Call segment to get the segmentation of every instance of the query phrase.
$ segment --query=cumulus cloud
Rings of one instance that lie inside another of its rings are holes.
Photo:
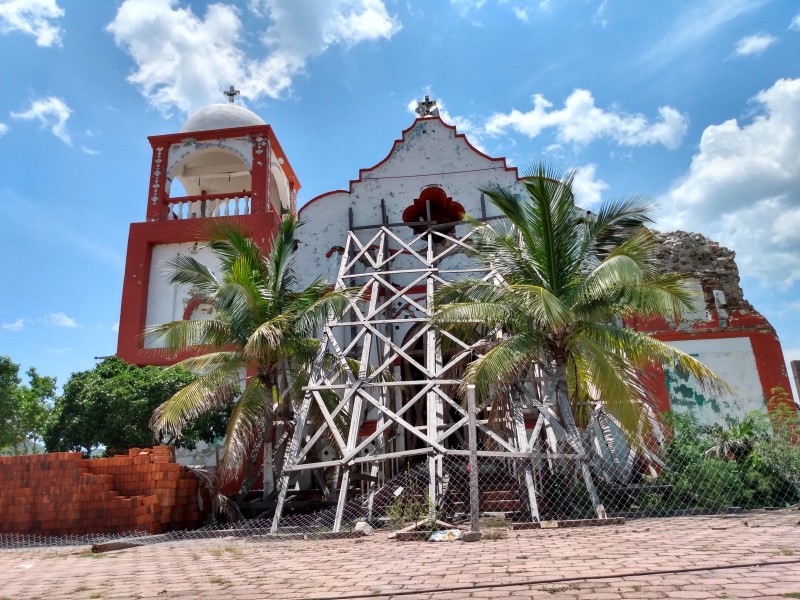
[[[217,3],[210,5],[203,16],[196,15],[190,7],[180,6],[176,0],[124,0],[108,29],[118,45],[130,54],[137,66],[128,80],[137,87],[153,106],[166,113],[175,108],[186,113],[211,102],[221,101],[220,90],[234,82],[248,98],[279,97],[290,89],[294,78],[302,73],[308,60],[334,45],[351,46],[366,41],[392,37],[400,28],[399,22],[389,14],[382,0],[331,0],[321,3],[315,0],[251,0],[248,7],[257,16],[265,17],[269,22],[262,35],[265,56],[251,59],[246,53],[241,13],[233,4]]]
[[[793,19],[790,25],[790,29],[799,30],[800,30],[800,13],[798,13]]]
[[[597,165],[593,164],[588,164],[575,168],[575,176],[572,187],[575,198],[576,204],[584,208],[589,209],[600,203],[604,191],[609,189],[609,185],[604,181],[598,178],[596,173]]]
[[[55,312],[57,313],[52,313],[46,316],[42,319],[44,323],[54,326],[68,328],[73,328],[78,327],[78,323],[72,318],[61,312]]]
[[[665,106],[658,108],[660,119],[652,123],[642,114],[632,114],[598,108],[589,90],[577,89],[568,96],[562,109],[553,109],[553,104],[540,94],[533,95],[533,109],[525,113],[514,108],[509,114],[498,113],[491,116],[485,126],[486,132],[492,135],[503,134],[508,127],[531,138],[539,136],[545,129],[555,129],[557,141],[578,144],[587,144],[599,138],[607,138],[626,146],[637,146],[661,144],[670,149],[678,148],[688,128],[688,118],[673,107]]]
[[[3,0],[0,4],[0,33],[7,33],[13,31],[18,31],[34,37],[38,46],[47,47],[61,44],[61,28],[52,21],[64,16],[64,10],[58,6],[56,0]]]
[[[780,79],[770,88],[762,91],[752,99],[759,112],[750,123],[741,124],[735,119],[707,127],[702,135],[699,150],[693,157],[688,172],[674,183],[663,204],[670,209],[660,223],[664,229],[681,228],[700,230],[714,237],[737,252],[737,261],[743,274],[758,277],[762,282],[787,287],[800,279],[800,134],[800,79]]]
[[[7,125],[1,122],[0,123],[0,137],[7,133],[8,129],[9,129]]]
[[[4,330],[12,332],[16,332],[22,330],[24,326],[24,321],[21,317],[12,322],[8,323],[4,323],[0,324],[0,328]]]
[[[736,44],[735,53],[738,56],[746,56],[759,55],[776,42],[777,38],[771,35],[765,34],[756,34],[741,38]]]
[[[38,120],[42,126],[49,127],[52,133],[66,144],[71,145],[72,141],[70,136],[66,130],[66,123],[72,111],[63,100],[52,96],[32,101],[30,108],[26,111],[19,113],[11,113],[12,118],[22,120]]]

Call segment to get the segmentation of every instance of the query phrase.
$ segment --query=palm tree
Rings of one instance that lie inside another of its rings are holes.
[[[216,313],[210,320],[177,321],[148,328],[144,337],[162,345],[167,353],[201,349],[202,354],[180,361],[179,365],[200,375],[198,379],[178,392],[154,411],[151,424],[155,431],[179,435],[185,425],[209,410],[223,406],[234,400],[224,442],[224,452],[219,471],[221,481],[228,481],[240,472],[245,459],[260,434],[264,440],[264,498],[274,490],[272,432],[276,416],[288,422],[292,416],[292,399],[320,345],[314,334],[329,315],[338,313],[346,303],[346,294],[332,291],[321,277],[300,291],[293,261],[298,221],[289,214],[282,221],[266,257],[252,239],[232,224],[223,221],[214,223],[208,230],[209,247],[220,261],[222,274],[219,278],[205,265],[189,255],[178,255],[167,264],[170,283],[192,285],[194,293],[215,303]]]
[[[524,379],[536,387],[539,396],[557,407],[561,421],[577,450],[577,422],[582,420],[581,407],[599,401],[631,438],[640,437],[650,420],[644,411],[647,399],[641,376],[652,362],[680,366],[705,385],[717,389],[725,386],[709,369],[690,356],[665,343],[621,325],[624,318],[677,315],[682,306],[691,307],[692,299],[679,274],[660,272],[654,257],[657,242],[643,224],[650,222],[651,203],[638,196],[605,203],[593,214],[576,208],[572,188],[574,173],[565,174],[540,164],[521,181],[527,196],[521,199],[511,191],[495,186],[480,190],[497,206],[506,219],[484,223],[467,218],[475,228],[475,250],[477,259],[497,274],[493,282],[470,277],[443,286],[437,296],[436,321],[443,326],[457,327],[477,323],[487,332],[496,331],[465,371],[464,385],[475,384],[479,399],[487,402]]]

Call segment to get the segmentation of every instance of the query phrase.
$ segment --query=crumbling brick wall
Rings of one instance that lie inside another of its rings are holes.
[[[150,449],[131,449],[129,455],[98,459],[83,459],[80,453],[56,453],[0,458],[0,533],[30,533],[44,535],[77,535],[91,533],[119,533],[133,531],[156,533],[199,526],[208,514],[210,502],[199,499],[199,480],[190,470],[174,462],[171,447],[160,446]]]
[[[666,272],[677,272],[685,274],[698,280],[702,284],[705,306],[710,310],[722,308],[729,312],[736,311],[745,313],[753,311],[753,307],[744,299],[734,252],[701,234],[679,231],[664,233],[653,230],[658,246],[656,256]],[[714,297],[713,290],[720,290],[724,294],[725,306],[720,306]]]

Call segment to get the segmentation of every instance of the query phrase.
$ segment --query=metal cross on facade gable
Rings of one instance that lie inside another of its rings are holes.
[[[223,94],[228,97],[230,103],[234,103],[234,100],[235,96],[240,94],[240,91],[235,89],[236,88],[232,85],[231,85],[228,90],[223,91]]]
[[[439,116],[439,111],[436,105],[436,101],[431,101],[427,94],[422,102],[418,102],[418,107],[414,110],[420,117],[435,116]]]

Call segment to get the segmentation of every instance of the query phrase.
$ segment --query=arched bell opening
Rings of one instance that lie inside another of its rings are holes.
[[[170,174],[170,178],[179,181],[187,196],[226,194],[249,192],[252,188],[252,177],[249,167],[241,157],[230,151],[219,148],[211,148],[192,153],[174,167]],[[170,197],[175,196],[170,189]]]
[[[252,184],[252,175],[246,162],[237,154],[223,148],[210,148],[191,153],[173,167],[167,177],[167,190],[169,194],[167,220],[244,215],[251,213]]]
[[[455,232],[455,224],[461,220],[465,212],[464,207],[447,195],[441,187],[433,185],[423,189],[418,198],[402,212],[403,222],[407,223],[415,233],[421,233],[432,225],[434,230],[448,236]]]
[[[277,164],[273,164],[269,172],[269,195],[271,207],[277,213],[282,215],[292,210],[291,201],[291,194],[288,179],[281,169]]]

